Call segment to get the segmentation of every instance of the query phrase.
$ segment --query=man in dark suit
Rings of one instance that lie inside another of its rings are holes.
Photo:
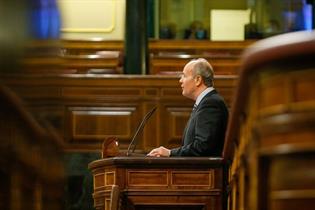
[[[147,156],[152,156],[159,157],[163,156],[167,157],[172,156],[220,156],[222,152],[227,124],[228,118],[228,110],[224,100],[213,87],[213,77],[214,75],[212,67],[205,59],[200,58],[191,61],[184,67],[182,76],[179,81],[181,84],[182,92],[183,96],[187,97],[195,101],[194,108],[192,112],[183,134],[183,139],[182,146],[174,149],[168,149],[162,146],[154,149]]]

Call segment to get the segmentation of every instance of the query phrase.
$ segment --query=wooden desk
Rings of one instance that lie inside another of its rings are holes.
[[[89,164],[89,169],[93,172],[94,186],[94,205],[97,210],[109,209],[110,197],[110,192],[112,185],[119,185],[120,191],[121,205],[122,209],[212,209],[221,210],[223,197],[223,158],[163,158],[141,157],[116,157],[97,160]]]

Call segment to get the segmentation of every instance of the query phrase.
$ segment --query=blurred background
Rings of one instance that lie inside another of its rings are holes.
[[[57,87],[67,87],[66,78],[78,78],[77,87],[88,77],[96,76],[133,74],[140,75],[170,75],[177,76],[186,62],[192,58],[205,57],[212,62],[218,75],[232,79],[232,86],[223,87],[222,91],[230,105],[233,86],[238,75],[241,54],[251,44],[258,40],[280,34],[296,31],[314,31],[314,0],[306,0],[145,0],[139,1],[138,7],[132,5],[129,0],[0,0],[0,85],[9,86],[12,90],[2,89],[1,118],[1,130],[6,134],[1,134],[0,154],[1,158],[1,180],[0,209],[45,209],[90,210],[94,209],[92,196],[93,188],[92,176],[87,167],[88,163],[100,157],[100,144],[108,135],[102,131],[110,126],[105,118],[106,123],[100,123],[100,118],[93,118],[95,109],[103,116],[104,110],[98,107],[107,106],[111,108],[122,102],[109,93],[101,89],[100,93],[105,95],[90,96],[83,99],[74,90],[71,103],[67,104],[62,91],[56,91]],[[83,119],[94,121],[88,126],[82,125],[82,135],[69,131],[75,118],[73,114],[94,113]],[[139,149],[146,151],[160,143],[166,142],[170,145],[175,145],[181,141],[177,134],[174,138],[158,140],[151,144],[143,144]],[[134,127],[130,126],[128,131],[122,134],[122,146],[125,150]],[[26,129],[24,125],[15,124],[21,120],[10,115],[17,113],[33,126]],[[138,106],[140,112],[131,116],[138,121],[145,112],[145,106]],[[51,190],[47,195],[44,191],[49,185]],[[190,107],[190,102],[185,101],[184,105]],[[48,205],[57,200],[58,205]],[[86,87],[82,87],[78,92],[84,91]],[[21,194],[36,195],[26,197]],[[141,18],[135,15],[142,13]],[[114,113],[116,109],[108,109]],[[129,45],[132,41],[136,46]],[[135,47],[140,51],[133,51]],[[50,76],[48,80],[42,80]]]

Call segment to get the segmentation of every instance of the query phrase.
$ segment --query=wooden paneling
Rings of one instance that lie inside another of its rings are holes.
[[[189,189],[187,188],[196,189],[210,189],[214,187],[214,173],[212,170],[206,171],[199,171],[195,170],[197,171],[180,171],[172,172],[171,175],[171,184],[172,188],[181,189],[179,188]]]
[[[124,45],[123,41],[111,40],[63,40],[59,41],[33,41],[26,47],[27,55],[22,61],[23,68],[19,71],[23,73],[44,74],[53,74],[57,75],[66,73],[89,74],[123,74],[124,57],[129,55],[124,55]],[[176,74],[181,71],[185,64],[189,61],[194,58],[204,57],[212,64],[217,75],[237,75],[240,64],[240,58],[243,51],[256,40],[236,41],[229,41],[221,42],[202,40],[149,40],[149,74]]]
[[[62,160],[62,146],[50,128],[44,124],[40,125],[25,107],[21,100],[7,87],[0,85],[0,155],[0,177],[1,181],[0,200],[0,209],[15,210],[30,209],[28,210],[64,209],[62,198],[64,190],[64,172]]]
[[[87,75],[74,74],[59,76],[40,75],[26,76],[3,76],[3,81],[9,85],[25,100],[28,107],[38,119],[50,121],[59,137],[65,143],[65,149],[70,151],[99,151],[102,141],[111,136],[118,136],[121,151],[125,152],[132,137],[143,116],[154,107],[158,107],[156,111],[147,123],[143,131],[137,138],[138,144],[137,148],[138,152],[147,152],[153,148],[162,145],[173,147],[178,146],[181,142],[181,136],[191,112],[193,101],[182,96],[177,76],[140,76],[120,75],[115,76]],[[233,99],[233,93],[237,80],[236,76],[217,76],[215,80],[215,86],[229,105]]]
[[[100,141],[104,139],[109,136],[115,136],[120,139],[124,139],[129,138],[132,134],[130,133],[131,129],[131,125],[134,120],[134,113],[136,109],[131,107],[129,108],[124,107],[110,108],[112,107],[105,108],[101,107],[99,108],[95,107],[91,108],[85,107],[71,107],[69,111],[71,116],[70,117],[71,133],[73,140],[78,141],[87,141],[96,140]]]
[[[120,202],[122,209],[172,209],[176,210],[189,209],[210,209],[223,210],[222,203],[224,198],[223,177],[223,165],[222,158],[200,158],[196,157],[190,158],[171,158],[116,157],[97,160],[88,165],[93,174],[95,180],[98,175],[103,172],[114,172],[119,171],[111,186],[104,185],[95,187],[93,195],[94,199],[94,207],[98,210],[104,210],[108,209],[107,203],[110,199],[110,194],[108,193],[113,185],[119,186],[120,192]]]
[[[169,184],[168,173],[166,170],[128,170],[126,171],[127,175],[127,183],[126,183],[129,189],[137,189],[142,188],[147,189],[148,187],[150,188],[165,189],[167,188]]]
[[[240,58],[243,51],[250,45],[256,41],[229,41],[224,42],[201,40],[151,40],[149,44],[150,60],[150,74],[177,74],[182,71],[185,64],[192,59],[203,57],[211,63],[214,69],[216,75],[237,75],[240,64]]]
[[[225,41],[225,42],[201,40],[149,40],[150,67],[149,74],[175,74],[182,70],[185,64],[193,58],[204,57],[212,64],[217,75],[234,75],[238,73],[238,69],[240,65],[240,57],[244,49],[256,41],[255,40],[237,41]],[[124,45],[123,41],[108,41],[102,40],[98,41],[88,40],[62,40],[62,50],[63,64],[66,69],[71,69],[75,70],[79,73],[85,73],[89,69],[113,69],[117,71],[106,73],[122,73]],[[105,51],[107,54],[112,54],[112,56],[103,56]],[[116,52],[117,56],[113,56]]]
[[[237,41],[218,41],[196,40],[149,40],[149,46],[150,52],[154,53],[163,52],[183,52],[191,54],[199,54],[203,52],[211,51],[220,53],[224,52],[228,52],[231,54],[235,54],[237,55],[245,49],[246,47],[255,42],[255,40]],[[115,40],[101,40],[97,41],[91,40],[62,40],[61,45],[65,51],[65,54],[78,54],[76,55],[85,54],[91,54],[97,51],[103,51],[101,50],[110,51],[116,51],[114,50],[122,51],[124,47],[123,41]]]
[[[95,188],[96,190],[101,187],[104,187],[105,185],[105,173],[97,173],[99,174],[95,174],[94,177],[93,182],[94,186],[94,190]]]
[[[237,55],[222,55],[224,56],[216,55],[212,55],[196,54],[174,53],[167,53],[161,54],[151,54],[150,65],[150,74],[180,74],[185,66],[190,60],[198,58],[203,58],[207,59],[212,66],[214,70],[217,75],[238,75],[238,69],[240,65],[240,55],[236,56]]]
[[[104,74],[118,74],[122,73],[121,66],[120,56],[121,56],[119,51],[99,51],[92,54],[75,55],[69,54],[62,54],[61,58],[63,62],[62,63],[61,67],[65,69],[66,70],[71,70],[75,72],[76,73],[90,73],[99,74],[97,73]]]
[[[123,50],[124,45],[123,41],[114,40],[108,41],[102,41],[82,40],[62,40],[62,45],[64,50],[65,50],[64,54],[74,54],[78,55],[85,54],[92,54],[96,52],[96,51],[109,50],[107,51],[114,50],[112,51],[119,50]]]
[[[315,149],[315,96],[314,91],[315,83],[311,82],[315,77],[315,62],[313,58],[315,53],[315,32],[298,32],[279,36],[260,41],[249,51],[245,54],[242,72],[232,109],[224,151],[225,158],[231,162],[230,168],[229,183],[231,190],[229,194],[229,209],[234,210],[242,209],[261,210],[311,210],[315,201],[315,169],[314,165]]]

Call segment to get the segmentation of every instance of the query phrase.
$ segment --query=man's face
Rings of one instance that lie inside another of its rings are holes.
[[[195,100],[195,89],[196,91],[195,77],[192,69],[193,65],[192,63],[188,63],[184,68],[180,79],[179,81],[181,85],[182,91],[182,95],[188,98]]]

